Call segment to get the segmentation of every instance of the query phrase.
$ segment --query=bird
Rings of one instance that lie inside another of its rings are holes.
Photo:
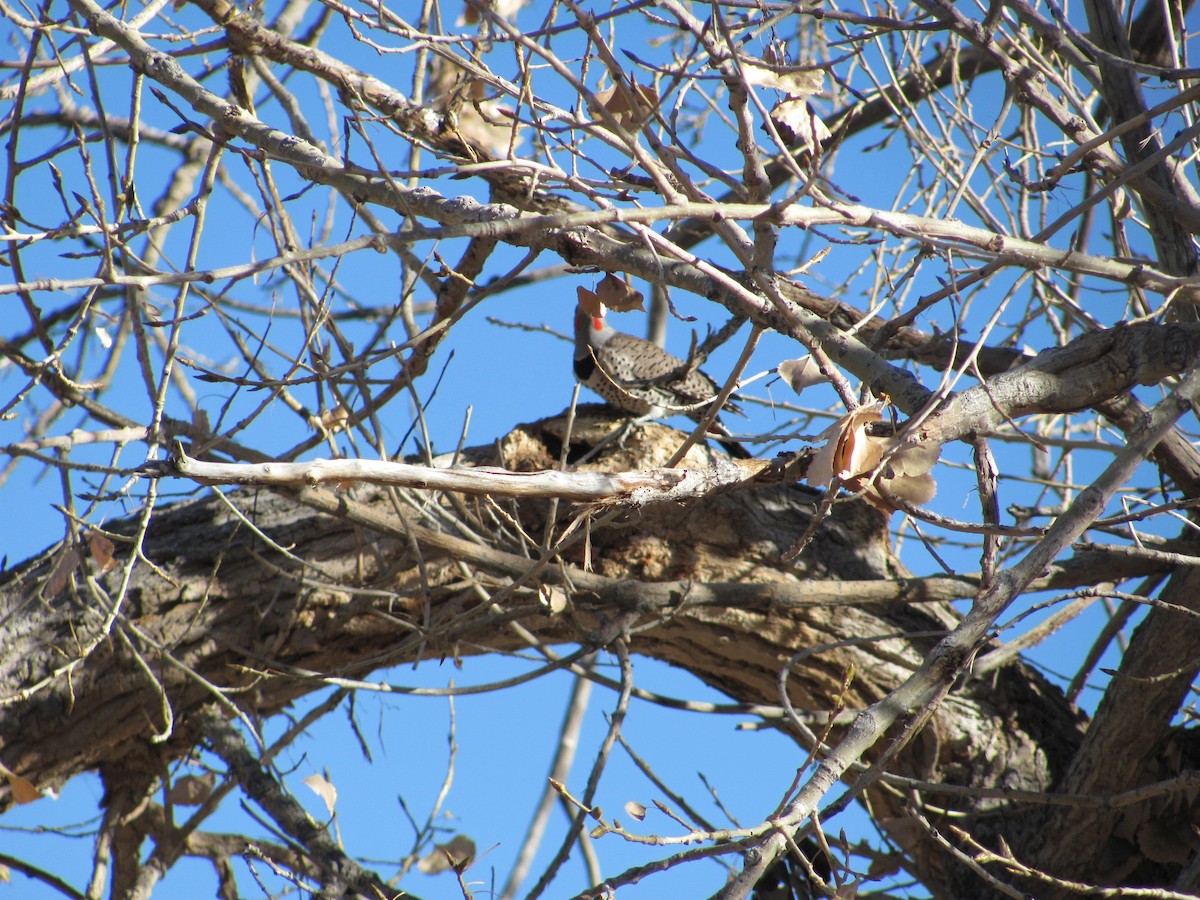
[[[707,375],[651,342],[613,329],[603,318],[591,314],[580,305],[575,310],[574,374],[579,382],[592,390],[617,409],[634,416],[658,417],[683,414],[699,422],[718,391],[718,385]],[[747,459],[752,456],[737,440],[717,440],[734,458]],[[710,424],[710,431],[728,437],[730,433],[717,419]]]

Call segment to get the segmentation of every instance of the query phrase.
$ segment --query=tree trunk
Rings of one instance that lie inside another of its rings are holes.
[[[548,566],[518,590],[502,589],[531,565],[513,538],[477,498],[447,498],[441,508],[466,518],[488,543],[418,547],[407,535],[422,519],[383,489],[307,490],[293,496],[245,489],[158,509],[141,550],[150,564],[136,565],[122,595],[123,565],[99,576],[97,556],[69,573],[71,554],[61,548],[8,574],[3,612],[11,643],[0,662],[0,725],[4,765],[45,789],[88,769],[103,769],[110,793],[125,779],[138,781],[198,743],[197,711],[216,702],[258,718],[278,711],[298,696],[324,686],[321,675],[360,679],[376,669],[422,658],[524,648],[524,640],[508,624],[517,620],[544,644],[577,643],[591,648],[635,629],[630,649],[686,669],[740,703],[778,709],[780,671],[790,664],[789,701],[819,732],[832,709],[852,709],[880,699],[908,676],[957,616],[947,599],[972,592],[967,581],[924,594],[889,551],[885,517],[862,501],[836,504],[794,565],[779,560],[810,526],[819,495],[810,489],[766,477],[755,489],[722,493],[688,507],[643,508],[597,528],[563,553],[565,567]],[[984,678],[964,678],[887,771],[927,783],[1044,792],[1063,776],[1082,738],[1080,717],[1036,671],[1016,662]],[[921,880],[939,897],[984,896],[987,888],[915,828],[899,790],[877,782],[867,797],[873,814],[914,859]],[[520,429],[501,442],[499,459],[475,451],[470,460],[524,470],[552,466],[554,421]],[[1020,837],[1020,818],[1002,797],[934,797],[962,814],[953,823],[969,831]],[[645,469],[663,462],[677,436],[661,426],[646,426],[630,434],[622,448],[590,466]],[[867,597],[829,605],[795,602],[798,587],[836,590],[843,582]],[[551,503],[543,500],[512,505],[527,535],[542,535]],[[566,592],[567,609],[550,614],[535,589],[538,581]],[[788,718],[768,711],[780,727],[805,743]],[[886,587],[894,599],[883,603],[869,586]],[[134,531],[128,521],[112,526],[115,535]],[[466,570],[483,590],[463,585]]]

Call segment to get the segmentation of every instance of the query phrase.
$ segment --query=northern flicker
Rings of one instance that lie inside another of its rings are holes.
[[[651,342],[615,330],[601,318],[592,316],[578,305],[575,312],[574,371],[577,379],[616,408],[631,415],[659,417],[682,414],[699,421],[705,413],[707,405],[718,393],[718,386],[710,377],[697,369],[688,370],[685,362]],[[735,458],[748,458],[752,455],[735,440],[719,440],[723,447]],[[709,430],[728,437],[729,431],[715,419]]]

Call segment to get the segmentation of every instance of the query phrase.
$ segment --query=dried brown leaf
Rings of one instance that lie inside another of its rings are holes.
[[[843,425],[835,458],[837,465],[836,474],[839,479],[847,481],[872,472],[881,461],[886,447],[879,442],[871,439],[867,432],[868,426],[883,419],[882,405],[864,405],[843,418]]]
[[[337,799],[337,791],[334,785],[324,776],[320,774],[313,774],[304,779],[303,783],[316,793],[323,801],[329,814],[333,815]]]
[[[937,486],[931,471],[940,454],[941,445],[935,442],[917,442],[907,441],[897,447],[898,439],[892,437],[870,438],[880,442],[884,453],[891,452],[884,467],[884,473],[877,482],[885,492],[917,506],[930,502],[936,494]],[[891,511],[890,505],[876,504],[887,511]],[[869,491],[873,495],[879,491]]]
[[[83,557],[81,552],[76,544],[72,543],[63,548],[58,554],[54,567],[47,579],[43,594],[44,599],[53,599],[64,589],[71,575],[82,561]]]
[[[587,315],[597,318],[602,317],[604,313],[604,307],[598,294],[582,286],[577,286],[577,302]]]
[[[799,394],[806,388],[829,380],[820,372],[819,367],[810,354],[799,359],[782,361],[777,368],[779,375],[787,381],[795,392]]]
[[[901,854],[882,854],[873,858],[866,873],[870,880],[880,880],[895,874],[901,870]]]
[[[543,605],[554,615],[561,614],[567,607],[567,595],[563,590],[555,586],[547,585],[543,584],[539,591]]]
[[[811,484],[840,484],[855,492],[864,491],[864,498],[885,512],[892,512],[894,508],[883,496],[888,493],[917,506],[929,502],[936,495],[936,483],[930,471],[940,455],[940,443],[901,441],[896,436],[871,434],[868,427],[882,419],[882,405],[862,406],[843,417],[819,436],[826,442],[818,450],[809,469],[808,479]],[[882,469],[876,481],[868,485],[867,478],[878,468]]]
[[[467,869],[475,857],[476,847],[474,841],[465,835],[459,834],[446,843],[435,845],[434,849],[418,862],[417,867],[420,872],[430,875],[452,870],[461,873]]]
[[[772,109],[770,116],[782,138],[793,148],[812,148],[817,147],[831,136],[829,129],[810,107],[806,99],[802,97],[782,101]]]
[[[892,478],[882,478],[881,482],[887,492],[915,506],[923,505],[931,501],[936,494],[937,486],[932,474],[926,473],[921,475],[911,476],[903,476]]]
[[[608,273],[597,285],[596,293],[602,303],[608,308],[617,312],[624,312],[636,310],[645,312],[643,295],[625,281],[612,273]]]
[[[8,782],[13,802],[18,805],[26,804],[42,798],[43,794],[31,781],[13,772],[0,763],[0,774]]]
[[[511,21],[517,12],[528,4],[529,0],[487,0],[487,4],[499,18]],[[480,14],[473,4],[466,3],[457,24],[476,25],[480,20]]]
[[[650,115],[660,102],[657,93],[653,87],[639,85],[634,82],[627,85],[614,85],[607,89],[597,92],[595,96],[602,106],[608,111],[622,128],[628,131],[636,130]]]
[[[908,441],[891,458],[891,466],[898,475],[915,476],[929,473],[940,456],[941,445],[933,441],[916,442]]]
[[[1179,827],[1178,822],[1166,822],[1152,816],[1137,829],[1137,839],[1138,847],[1150,860],[1163,865],[1183,866],[1193,855],[1196,835]]]
[[[807,480],[810,484],[826,486],[832,484],[836,476],[835,463],[835,458],[841,431],[841,419],[819,434],[815,439],[822,442],[816,451],[807,473]]]
[[[189,775],[176,779],[172,784],[168,795],[172,804],[179,806],[198,806],[203,804],[211,794],[215,781],[215,776],[212,772],[199,775]]]
[[[89,532],[86,537],[90,552],[101,573],[106,573],[116,568],[118,564],[113,555],[116,545],[107,537],[97,532]]]
[[[761,65],[747,60],[742,60],[742,71],[747,85],[760,86],[777,89],[788,95],[789,99],[797,99],[817,93],[824,87],[824,73],[820,70]]]

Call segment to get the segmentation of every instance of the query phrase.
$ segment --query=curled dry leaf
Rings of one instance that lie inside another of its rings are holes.
[[[528,0],[487,0],[487,4],[497,17],[510,21],[520,9],[527,5]],[[473,4],[466,4],[457,24],[463,24],[474,25],[479,23],[481,17],[478,10]]]
[[[788,95],[791,100],[817,93],[823,88],[824,76],[822,70],[796,68],[774,65],[762,65],[746,60],[742,60],[742,71],[747,85],[760,86],[777,89]]]
[[[596,294],[605,307],[617,312],[624,312],[636,310],[645,311],[643,295],[625,281],[612,273],[607,273],[597,286]]]
[[[654,88],[650,86],[642,86],[635,82],[625,85],[616,85],[596,93],[597,100],[613,117],[620,127],[628,131],[636,130],[650,115],[659,103],[659,98]]]
[[[880,482],[886,492],[915,506],[919,506],[930,502],[936,494],[937,486],[931,471],[940,454],[940,445],[933,442],[918,442],[905,441],[888,461],[893,473],[881,477]],[[880,506],[886,511],[890,511],[890,506],[885,503]]]
[[[1180,829],[1177,823],[1164,821],[1156,816],[1153,815],[1137,827],[1136,838],[1138,847],[1147,857],[1157,863],[1165,865],[1184,865],[1191,857],[1196,835]]]
[[[555,586],[543,584],[540,588],[539,592],[542,604],[554,615],[560,614],[567,608],[567,595],[562,589]]]
[[[169,798],[172,804],[179,806],[198,806],[203,804],[208,798],[215,783],[215,776],[212,772],[199,775],[189,775],[176,779],[171,786],[169,793]]]
[[[623,808],[630,816],[639,821],[644,820],[647,810],[645,806],[635,801],[628,801]]]
[[[609,272],[600,282],[595,291],[577,285],[577,302],[587,315],[598,318],[603,316],[606,308],[619,312],[624,312],[637,310],[644,311],[644,299],[642,294],[634,289],[627,282]]]
[[[598,294],[582,286],[577,286],[577,298],[578,304],[588,316],[595,317],[602,317],[604,313],[604,307]]]
[[[313,774],[304,779],[303,783],[316,793],[323,801],[329,814],[333,815],[337,799],[337,791],[335,787],[327,778],[319,774]]]
[[[82,552],[74,542],[63,548],[56,556],[54,566],[45,583],[43,591],[43,598],[49,600],[57,596],[66,586],[73,573],[83,559]]]
[[[459,834],[445,844],[437,844],[432,851],[419,861],[417,867],[420,872],[430,875],[452,870],[461,873],[471,864],[476,853],[476,844],[468,836]]]
[[[118,564],[113,555],[115,548],[114,543],[105,536],[97,532],[89,532],[86,538],[92,557],[97,564],[101,573],[106,573],[117,567]]]
[[[787,381],[795,392],[799,395],[805,388],[828,381],[821,372],[816,362],[810,355],[798,359],[783,361],[777,368],[778,374]]]
[[[782,138],[793,148],[817,148],[832,135],[829,129],[810,107],[806,99],[802,97],[782,101],[772,109],[770,116]]]
[[[866,426],[882,419],[882,408],[877,405],[861,407],[845,415],[818,436],[826,442],[818,450],[809,470],[808,478],[811,483],[831,484],[836,480],[843,482],[868,472],[880,461],[876,458],[874,464],[863,467],[866,457]]]
[[[880,880],[898,873],[901,869],[901,854],[882,854],[875,857],[868,868],[867,876],[871,881]]]
[[[870,426],[882,419],[882,406],[877,404],[862,407],[844,416],[819,436],[826,441],[818,450],[809,469],[808,480],[811,484],[840,484],[855,492],[864,491],[864,498],[888,514],[895,509],[884,497],[888,493],[915,505],[928,503],[936,494],[936,484],[930,472],[940,453],[940,443],[903,441],[895,435],[870,434]],[[882,464],[881,472],[873,482],[868,477]]]
[[[13,772],[0,763],[0,773],[8,783],[13,802],[18,805],[26,804],[41,798],[43,794],[31,781]]]

